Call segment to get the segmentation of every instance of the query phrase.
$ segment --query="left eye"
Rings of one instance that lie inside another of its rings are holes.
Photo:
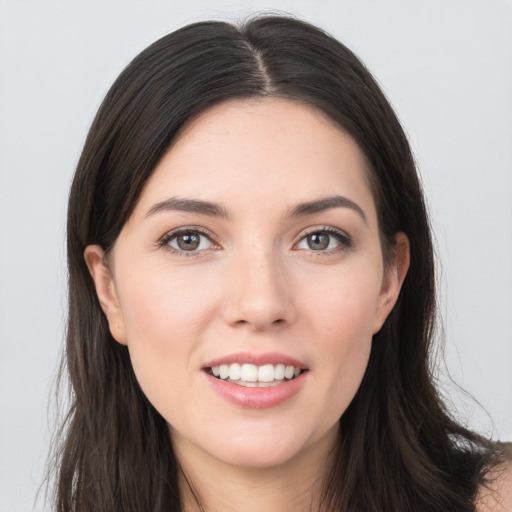
[[[165,242],[172,248],[179,251],[188,251],[188,252],[204,250],[212,247],[212,241],[206,236],[196,231],[184,231],[169,236]]]
[[[342,244],[342,235],[337,233],[332,233],[325,231],[319,231],[310,233],[300,240],[296,247],[299,249],[303,249],[315,251],[321,251],[338,248]]]

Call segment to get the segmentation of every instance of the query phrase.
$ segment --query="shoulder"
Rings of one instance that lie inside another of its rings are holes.
[[[512,512],[512,459],[510,458],[504,462],[492,469],[487,475],[487,484],[480,487],[476,501],[476,512]]]

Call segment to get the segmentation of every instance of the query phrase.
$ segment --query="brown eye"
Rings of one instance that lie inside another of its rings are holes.
[[[176,237],[176,242],[179,248],[186,251],[195,250],[199,247],[200,241],[200,236],[194,233],[184,233],[186,234],[181,234]]]
[[[212,242],[209,237],[197,231],[189,230],[191,231],[182,231],[170,235],[163,240],[163,243],[176,251],[185,252],[194,252],[212,248]]]
[[[326,233],[314,233],[307,236],[307,242],[309,249],[314,250],[324,250],[328,248],[331,236]]]
[[[343,232],[333,228],[325,228],[315,231],[313,231],[308,234],[304,235],[302,239],[296,244],[295,249],[317,252],[326,252],[347,249],[352,246],[351,238]]]

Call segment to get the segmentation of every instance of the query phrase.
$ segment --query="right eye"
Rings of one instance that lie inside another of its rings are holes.
[[[186,229],[169,233],[163,237],[160,243],[161,246],[165,246],[174,252],[181,253],[197,253],[206,250],[211,249],[214,245],[209,236],[196,229]]]

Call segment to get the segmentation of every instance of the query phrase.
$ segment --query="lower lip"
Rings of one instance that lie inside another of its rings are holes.
[[[230,402],[240,407],[255,409],[262,409],[275,407],[289,400],[299,392],[305,383],[306,379],[307,371],[302,373],[297,377],[286,382],[275,386],[258,388],[246,387],[222,380],[205,373],[209,383],[215,391]]]

